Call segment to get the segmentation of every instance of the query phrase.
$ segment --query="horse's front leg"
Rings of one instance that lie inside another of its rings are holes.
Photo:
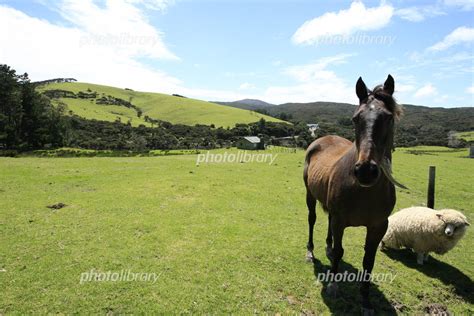
[[[331,216],[330,223],[330,228],[333,239],[333,245],[331,263],[331,275],[332,279],[329,283],[327,287],[327,293],[332,296],[337,296],[338,285],[335,281],[338,270],[339,263],[343,256],[344,252],[342,245],[343,234],[345,228],[336,216]]]
[[[312,196],[310,191],[308,189],[306,199],[308,210],[308,221],[309,233],[307,247],[307,253],[306,258],[308,262],[313,262],[314,258],[313,249],[314,251],[313,235],[314,227],[316,220],[316,199]]]
[[[382,224],[375,227],[368,227],[367,232],[365,246],[365,253],[363,261],[364,277],[360,289],[362,297],[362,315],[372,315],[374,312],[373,308],[369,300],[369,296],[370,278],[374,264],[376,252],[379,244],[385,234],[387,230],[388,224],[388,219]]]

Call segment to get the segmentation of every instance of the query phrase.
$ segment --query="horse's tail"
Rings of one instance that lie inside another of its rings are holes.
[[[318,143],[312,142],[308,147],[306,151],[304,168],[303,177],[306,188],[308,188],[308,170],[311,158],[314,153],[319,150],[320,147]]]

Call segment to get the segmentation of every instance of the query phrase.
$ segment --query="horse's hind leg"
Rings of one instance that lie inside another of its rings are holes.
[[[332,250],[331,270],[330,270],[333,280],[337,280],[336,275],[338,272],[338,268],[340,261],[343,257],[344,251],[342,244],[343,235],[345,227],[337,219],[337,217],[332,216],[331,218],[330,225],[334,246]],[[338,288],[336,281],[330,281],[327,287],[327,293],[332,296],[337,296],[337,292]]]
[[[333,241],[331,229],[331,216],[329,213],[328,218],[328,228],[326,240],[326,254],[327,258],[331,261],[333,260],[333,250],[332,252]]]
[[[313,249],[314,251],[313,237],[313,233],[314,227],[316,220],[316,199],[312,196],[310,191],[307,188],[306,201],[308,209],[308,217],[309,233],[309,237],[307,245],[307,254],[306,258],[308,262],[313,262],[314,258]]]

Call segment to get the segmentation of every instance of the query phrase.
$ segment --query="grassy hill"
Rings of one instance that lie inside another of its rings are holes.
[[[134,127],[143,124],[150,127],[151,123],[145,120],[145,115],[152,119],[166,121],[176,124],[194,125],[200,124],[231,127],[238,123],[248,123],[255,122],[263,118],[268,121],[279,122],[283,121],[251,111],[234,108],[199,100],[157,93],[142,92],[94,84],[77,82],[65,82],[61,83],[51,83],[39,86],[38,90],[44,92],[50,90],[65,90],[78,94],[79,92],[90,93],[96,92],[98,96],[91,98],[74,98],[62,97],[53,99],[53,103],[57,104],[61,102],[67,105],[67,112],[89,119],[112,121],[119,119],[125,123],[129,121]],[[121,105],[97,104],[98,99],[109,96],[126,101],[137,107],[142,113],[141,117],[137,117],[137,109]]]
[[[468,142],[473,142],[474,140],[474,131],[471,131],[467,132],[462,132],[457,134],[457,137],[460,139],[462,139]]]

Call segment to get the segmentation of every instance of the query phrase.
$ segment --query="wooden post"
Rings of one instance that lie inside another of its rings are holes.
[[[434,209],[435,195],[435,181],[436,167],[434,166],[430,166],[429,169],[429,177],[427,203],[427,207],[433,209]]]

